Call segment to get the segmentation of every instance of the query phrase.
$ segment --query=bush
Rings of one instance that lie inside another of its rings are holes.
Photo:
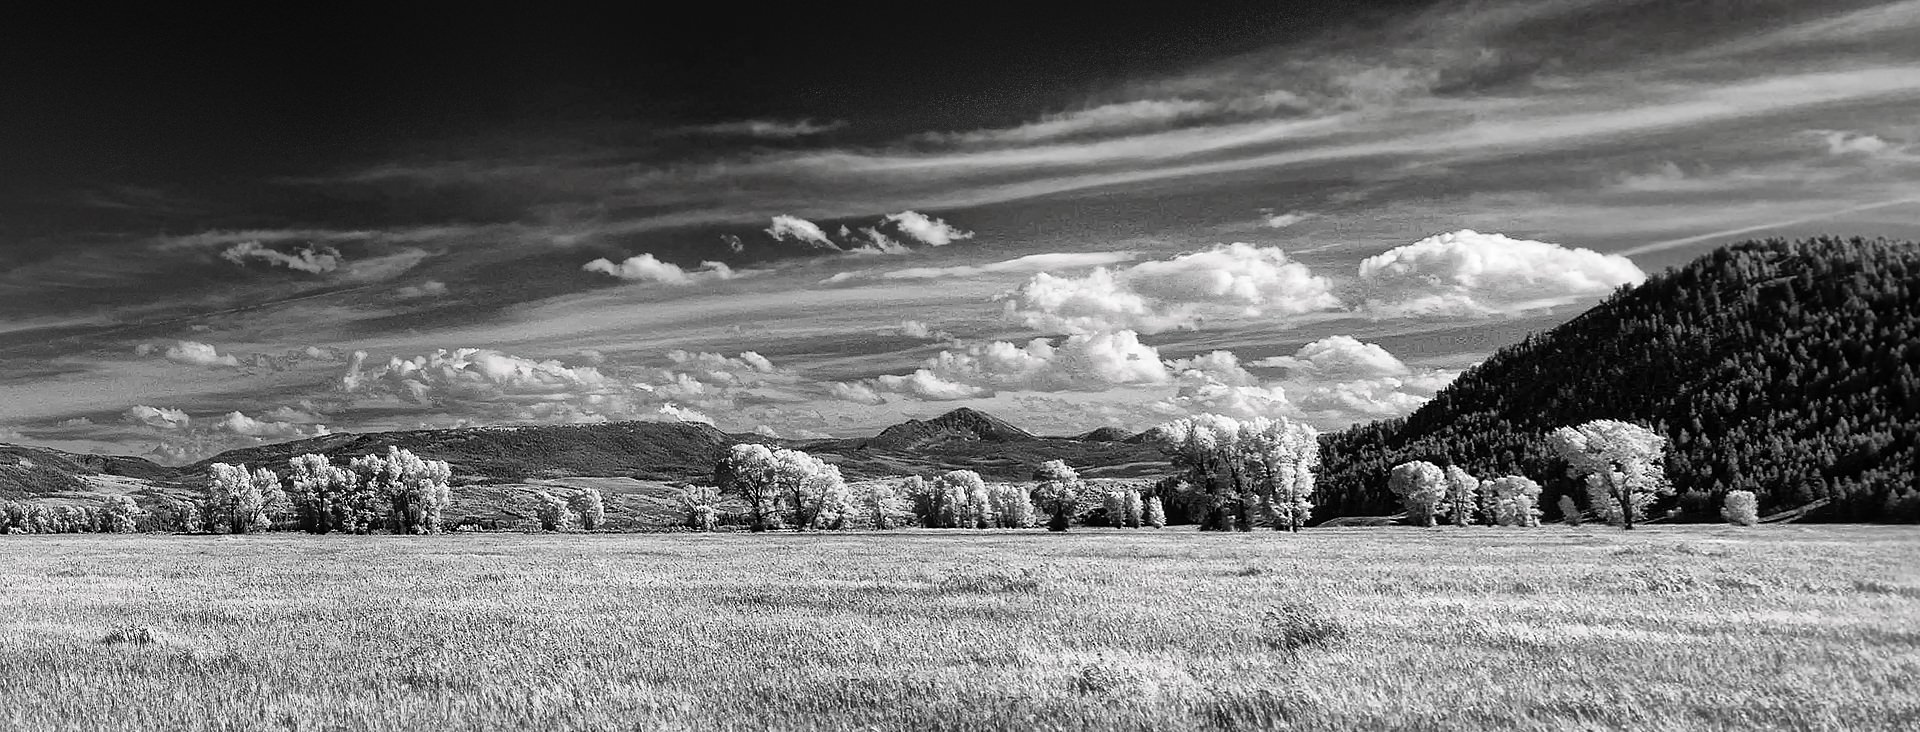
[[[677,497],[683,525],[697,531],[715,531],[719,525],[720,513],[715,505],[720,499],[718,488],[710,486],[690,486],[679,491]]]
[[[1729,523],[1742,526],[1753,526],[1759,522],[1757,497],[1753,492],[1744,490],[1734,490],[1727,493],[1723,500],[1722,515]]]
[[[1571,526],[1579,526],[1581,522],[1581,514],[1574,500],[1571,495],[1562,495],[1556,504],[1564,522]]]

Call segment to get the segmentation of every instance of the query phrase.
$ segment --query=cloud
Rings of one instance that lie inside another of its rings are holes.
[[[729,280],[743,275],[722,262],[704,261],[698,269],[686,270],[677,265],[659,260],[649,253],[643,253],[616,264],[604,258],[594,260],[582,266],[583,271],[603,273],[623,280],[652,282],[675,286],[682,286],[711,281]]]
[[[170,408],[159,408],[143,405],[137,405],[123,412],[123,419],[129,422],[163,430],[178,430],[188,428],[191,423],[191,417],[181,410]]]
[[[1173,378],[1155,348],[1140,343],[1133,331],[1068,336],[1057,347],[1050,339],[1036,338],[1023,346],[1002,340],[942,351],[909,375],[884,375],[834,389],[836,398],[871,403],[884,392],[917,399],[939,401],[991,396],[999,391],[1098,391],[1120,385],[1166,384]]]
[[[1587,249],[1463,230],[1429,237],[1364,260],[1359,267],[1357,288],[1365,302],[1363,309],[1377,316],[1443,317],[1509,314],[1602,297],[1622,285],[1637,285],[1646,279],[1645,273],[1624,256],[1603,254]]]
[[[721,239],[728,247],[729,251],[737,254],[744,252],[745,246],[742,240],[739,236],[732,234],[722,234]]]
[[[1297,314],[1340,307],[1329,279],[1313,275],[1304,264],[1291,261],[1281,249],[1235,242],[1163,260],[1143,262],[1115,272],[1100,268],[1078,278],[1042,273],[1005,297],[1008,314],[1032,328],[1050,332],[1080,333],[1132,328],[1151,333],[1179,327],[1195,327],[1202,316],[1220,314],[1247,317]]]
[[[791,240],[807,244],[815,248],[837,251],[841,250],[817,224],[802,218],[788,215],[778,215],[772,217],[770,226],[764,231],[777,241]]]
[[[891,270],[860,270],[838,273],[822,281],[829,284],[864,279],[936,279],[961,278],[985,274],[1039,272],[1044,270],[1092,266],[1132,260],[1139,255],[1133,252],[1120,251],[1116,252],[1053,253],[1032,254],[1008,260],[977,265],[962,265],[939,267],[916,267]]]
[[[1298,375],[1327,378],[1366,378],[1409,375],[1413,371],[1403,362],[1385,349],[1375,344],[1364,343],[1351,336],[1335,335],[1306,344],[1292,356],[1277,356],[1254,362],[1256,366],[1284,368]]]
[[[1298,212],[1274,213],[1270,210],[1263,213],[1263,217],[1261,223],[1263,227],[1278,229],[1290,227],[1311,218],[1312,214]]]
[[[911,319],[904,319],[898,325],[895,330],[901,335],[912,338],[942,341],[949,341],[953,339],[952,335],[946,331],[934,329],[925,322]]]
[[[211,430],[249,437],[287,439],[328,434],[327,426],[323,425],[300,424],[291,422],[262,420],[247,416],[239,411],[232,411],[208,425]]]
[[[959,229],[940,219],[931,217],[911,210],[907,210],[898,213],[885,215],[884,220],[895,225],[907,236],[922,243],[937,247],[946,245],[954,241],[970,239],[976,235],[972,232]]]
[[[215,346],[199,342],[181,340],[166,348],[162,355],[165,359],[183,364],[210,367],[230,367],[237,368],[241,365],[238,358],[230,354],[219,354]],[[142,344],[134,349],[137,355],[148,355],[156,348],[150,344]]]
[[[720,136],[742,136],[766,139],[791,139],[816,135],[838,130],[849,126],[845,120],[834,120],[826,122],[817,122],[812,119],[805,119],[786,121],[778,120],[754,119],[727,122],[684,128],[688,132]]]
[[[856,232],[843,225],[839,231],[841,238],[849,243],[865,242],[846,251],[850,254],[861,255],[899,255],[910,254],[913,250],[874,228],[864,226]]]
[[[448,291],[448,287],[443,282],[436,280],[429,280],[416,285],[404,286],[395,291],[395,295],[402,299],[417,299],[444,296]]]
[[[264,261],[273,265],[315,274],[320,274],[336,270],[343,260],[338,250],[328,247],[320,248],[304,247],[289,255],[264,246],[258,241],[250,240],[235,244],[222,252],[221,257],[233,263],[244,265],[250,260]]]
[[[1100,105],[1079,110],[1051,113],[1016,127],[955,132],[939,132],[920,135],[919,139],[940,143],[968,145],[987,144],[1029,144],[1070,138],[1156,129],[1218,112],[1221,105],[1211,101],[1182,99],[1141,99]]]
[[[733,412],[741,398],[758,398],[756,388],[789,384],[796,378],[752,350],[732,358],[711,352],[669,351],[665,368],[634,367],[601,361],[603,365],[570,367],[557,360],[536,360],[482,348],[443,349],[407,358],[392,357],[383,365],[369,367],[367,353],[357,351],[338,382],[340,391],[355,403],[365,400],[384,402],[388,408],[447,418],[477,417],[524,422],[590,422],[627,419],[674,419],[682,421],[712,421],[705,414]]]

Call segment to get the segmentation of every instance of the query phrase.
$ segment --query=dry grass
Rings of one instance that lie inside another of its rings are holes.
[[[325,537],[0,536],[0,729],[418,730],[568,729],[1241,729],[1912,729],[1920,712],[1920,533],[1904,527],[1660,527],[1641,530],[1328,529],[1289,534],[1209,535],[1184,530],[776,535]]]

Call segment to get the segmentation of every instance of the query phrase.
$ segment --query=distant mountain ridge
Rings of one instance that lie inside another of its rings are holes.
[[[705,423],[627,422],[567,425],[504,426],[330,434],[281,443],[234,449],[183,467],[165,467],[140,458],[72,454],[46,448],[0,444],[0,498],[87,492],[89,476],[125,476],[163,485],[185,486],[203,480],[209,465],[220,462],[282,469],[297,454],[320,453],[340,462],[353,456],[383,452],[390,446],[405,448],[424,458],[449,461],[458,479],[467,482],[512,482],[577,477],[701,483],[709,481],[714,464],[734,443],[755,442],[802,448],[839,465],[850,479],[933,473],[965,467],[997,480],[1025,479],[1035,465],[1048,459],[1065,459],[1096,476],[1133,477],[1162,464],[1155,450],[1136,444],[1090,442],[1074,437],[1040,437],[986,412],[961,407],[932,419],[908,421],[885,428],[871,438],[784,441],[751,434],[729,434]]]

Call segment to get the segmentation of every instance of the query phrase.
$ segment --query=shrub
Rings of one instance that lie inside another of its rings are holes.
[[[720,498],[718,489],[711,486],[690,486],[679,491],[677,497],[683,525],[698,531],[715,531],[719,524],[719,512],[715,506]]]
[[[1572,496],[1563,494],[1559,499],[1557,505],[1564,522],[1571,526],[1579,526],[1581,522],[1581,514]]]
[[[1744,490],[1734,490],[1727,493],[1723,500],[1722,515],[1729,523],[1742,526],[1753,526],[1759,522],[1757,497],[1753,492]]]

